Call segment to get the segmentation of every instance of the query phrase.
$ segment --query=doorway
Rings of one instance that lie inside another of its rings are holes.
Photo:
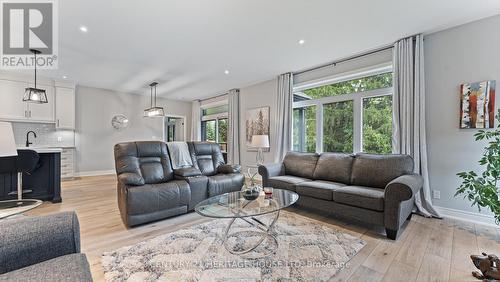
[[[184,141],[186,141],[186,136],[185,123],[186,117],[182,116],[167,115],[164,119],[164,138],[165,142]]]

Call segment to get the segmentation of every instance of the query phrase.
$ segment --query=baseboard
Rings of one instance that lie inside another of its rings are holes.
[[[454,209],[436,206],[433,207],[444,217],[470,222],[498,227],[499,226],[495,224],[495,220],[493,215],[487,215],[479,213],[472,212]]]
[[[116,173],[115,170],[105,170],[101,171],[86,171],[75,173],[75,176],[79,177],[92,176],[107,175],[111,175]]]

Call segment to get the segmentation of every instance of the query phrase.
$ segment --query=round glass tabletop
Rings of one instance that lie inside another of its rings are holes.
[[[298,194],[292,191],[280,189],[273,189],[272,195],[268,196],[262,193],[254,200],[246,200],[243,196],[242,192],[232,192],[212,197],[201,202],[195,207],[195,211],[199,214],[203,216],[215,218],[238,218],[256,216],[278,211],[294,204],[299,198]]]

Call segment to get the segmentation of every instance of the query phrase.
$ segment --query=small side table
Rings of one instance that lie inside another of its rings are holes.
[[[23,199],[25,200],[14,200],[0,201],[0,220],[3,219],[26,212],[39,206],[43,203],[42,202],[41,200],[28,199]]]

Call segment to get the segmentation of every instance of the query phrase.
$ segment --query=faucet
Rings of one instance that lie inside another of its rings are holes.
[[[28,146],[34,143],[29,142],[29,134],[32,133],[33,133],[34,137],[37,138],[37,136],[35,132],[33,131],[28,131],[26,135],[26,147],[30,147]]]

